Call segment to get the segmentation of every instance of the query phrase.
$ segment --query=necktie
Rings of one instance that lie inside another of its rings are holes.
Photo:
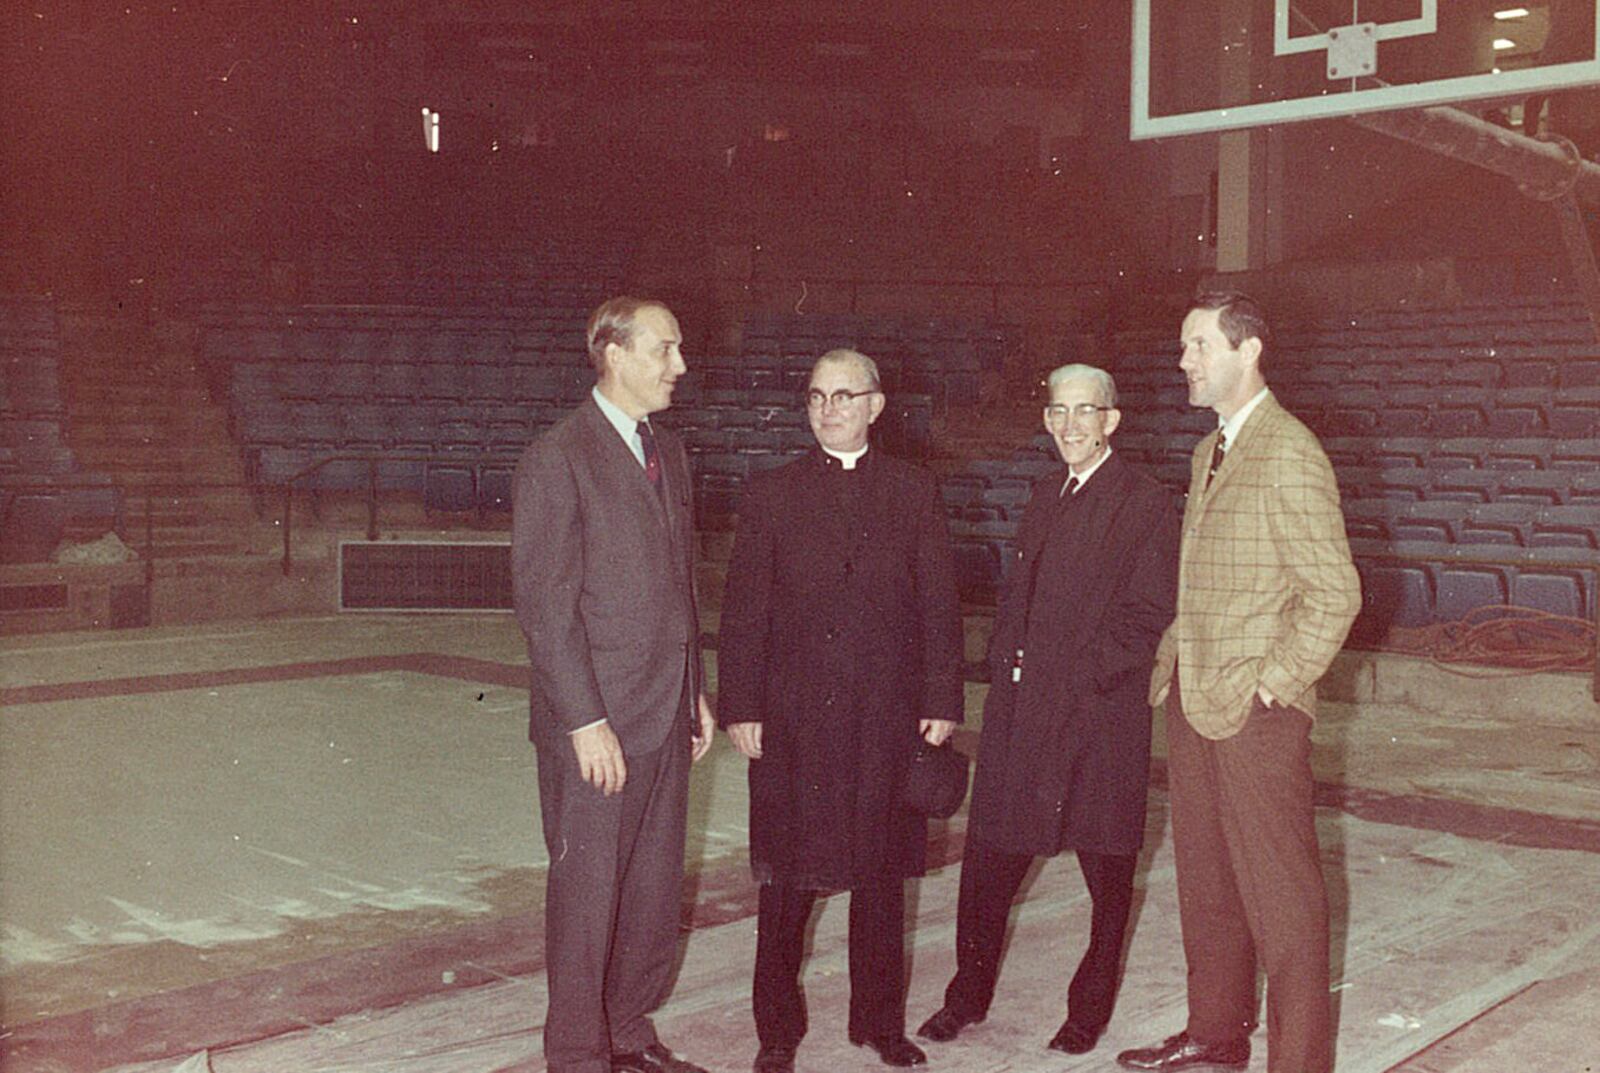
[[[1206,483],[1206,489],[1210,485],[1224,459],[1226,451],[1226,433],[1220,430],[1213,450]]]
[[[1071,475],[1060,491],[1059,496],[1063,498],[1073,495],[1079,483],[1079,478],[1075,475]]]
[[[640,421],[637,426],[644,458],[646,476],[658,493],[662,486],[662,477],[659,457],[653,431],[648,421]]]

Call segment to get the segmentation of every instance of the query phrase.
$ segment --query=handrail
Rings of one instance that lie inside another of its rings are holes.
[[[62,475],[46,479],[8,480],[0,484],[0,494],[19,494],[111,489],[119,495],[143,500],[144,538],[142,552],[145,593],[147,602],[153,587],[155,550],[153,499],[159,496],[184,493],[199,490],[231,490],[249,492],[254,491],[248,482],[230,481],[153,481],[119,482],[100,477],[77,475]],[[113,531],[123,530],[125,526],[125,513],[120,499],[113,520]]]
[[[753,265],[748,275],[714,274],[709,279],[714,286],[731,285],[744,288],[750,301],[745,310],[745,316],[767,312],[759,307],[761,298],[772,298],[777,288],[786,286],[797,289],[794,312],[800,312],[814,288],[819,286],[846,290],[849,299],[847,314],[860,313],[860,297],[863,289],[919,287],[969,290],[988,293],[988,317],[1002,317],[1000,297],[1005,292],[1032,292],[1064,288],[1100,296],[1109,302],[1112,288],[1102,280],[1048,279],[1012,280],[921,277],[861,277],[797,273],[790,270],[769,275]],[[938,315],[927,314],[928,319],[962,320],[964,311],[952,311]],[[897,314],[878,311],[877,315],[915,319],[919,314]],[[816,310],[819,315],[838,311]]]
[[[325,455],[290,475],[284,482],[284,506],[282,523],[283,545],[281,571],[287,576],[292,568],[293,499],[295,484],[335,462],[358,461],[367,463],[367,539],[371,541],[379,539],[377,470],[380,463],[405,462],[445,462],[472,467],[475,485],[483,465],[515,462],[517,456],[508,454],[454,452],[449,454],[431,453],[356,452]],[[482,502],[474,496],[474,524],[482,524]]]
[[[292,568],[292,502],[295,483],[338,461],[364,461],[368,467],[367,501],[368,511],[367,539],[378,539],[377,465],[381,462],[447,462],[472,466],[475,482],[483,465],[513,461],[511,455],[484,453],[358,453],[329,454],[295,472],[284,483],[284,498],[282,571],[286,576]],[[123,493],[143,493],[145,529],[144,568],[147,593],[153,582],[153,498],[158,495],[202,489],[231,489],[257,492],[262,486],[246,482],[140,482],[125,484],[83,477],[62,476],[45,480],[7,481],[0,485],[0,494],[112,488]],[[1539,562],[1533,555],[1496,555],[1477,552],[1453,552],[1447,559],[1389,548],[1373,548],[1362,544],[1358,558],[1388,562],[1448,562],[1453,565],[1499,567]],[[1561,565],[1592,572],[1600,587],[1600,552],[1593,553],[1587,562],[1577,561]],[[1600,643],[1597,647],[1591,688],[1595,700],[1600,702]],[[1595,596],[1594,624],[1600,637],[1600,593]],[[481,500],[475,498],[474,513],[480,524],[482,516]]]

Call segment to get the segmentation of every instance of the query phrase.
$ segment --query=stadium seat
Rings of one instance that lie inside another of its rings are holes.
[[[515,466],[491,463],[484,466],[480,472],[478,486],[478,503],[481,510],[486,513],[506,513],[512,510],[512,490]]]
[[[1342,509],[1345,519],[1347,537],[1352,540],[1368,540],[1385,543],[1390,539],[1389,520],[1389,504],[1387,500],[1354,499],[1343,502]]]
[[[1352,637],[1362,643],[1380,642],[1392,627],[1411,628],[1426,626],[1435,620],[1435,591],[1433,578],[1426,564],[1368,557],[1357,552],[1356,559],[1362,590],[1362,609],[1352,630]]]
[[[1552,406],[1550,420],[1550,430],[1553,435],[1569,438],[1600,438],[1600,387],[1594,386],[1564,388],[1555,396]]]
[[[1508,573],[1511,568],[1486,564],[1447,563],[1438,568],[1435,610],[1438,618],[1443,621],[1457,621],[1476,608],[1506,606],[1509,596]]]
[[[1528,503],[1501,501],[1472,506],[1464,521],[1456,528],[1456,542],[1463,545],[1488,544],[1525,547],[1529,544],[1534,518],[1540,508]]]
[[[1550,445],[1550,468],[1585,473],[1600,472],[1600,438],[1595,439],[1569,439],[1552,441]]]
[[[1492,439],[1488,441],[1488,453],[1483,465],[1487,468],[1502,471],[1540,470],[1548,468],[1552,459],[1552,441],[1546,438],[1527,437],[1523,438]]]
[[[424,508],[429,511],[445,513],[466,513],[474,510],[477,502],[476,484],[473,465],[430,461],[425,468],[423,495]]]
[[[1498,492],[1494,498],[1501,502],[1541,505],[1554,505],[1566,503],[1571,499],[1572,482],[1577,475],[1572,471],[1551,469],[1547,470],[1526,470],[1500,473]]]
[[[1391,504],[1387,522],[1390,539],[1398,541],[1425,542],[1449,544],[1457,540],[1457,533],[1468,515],[1469,503],[1429,500],[1416,502]]]
[[[1600,550],[1600,512],[1592,506],[1582,504],[1543,507],[1533,516],[1529,546],[1536,548],[1562,547]]]
[[[1483,503],[1493,500],[1502,482],[1502,475],[1489,471],[1469,469],[1432,470],[1426,497],[1435,500],[1451,500],[1470,503]]]
[[[1572,357],[1559,362],[1558,383],[1562,389],[1573,388],[1587,388],[1600,387],[1600,353],[1592,357]]]
[[[1516,606],[1532,608],[1552,614],[1593,622],[1595,614],[1595,587],[1592,552],[1565,548],[1544,550],[1539,561],[1520,566],[1513,580],[1511,600]]]

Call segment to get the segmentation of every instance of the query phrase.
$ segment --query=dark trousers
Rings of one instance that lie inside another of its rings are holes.
[[[894,879],[855,888],[850,892],[848,944],[850,985],[849,1034],[854,1038],[896,1038],[903,1036],[906,982],[904,955],[904,881]],[[763,1048],[795,1048],[807,1030],[807,1011],[800,976],[805,930],[818,892],[773,881],[760,886],[758,905],[758,936],[752,1001],[759,1040]]]
[[[676,734],[654,753],[628,757],[624,789],[609,798],[583,780],[571,747],[564,740],[538,752],[538,770],[544,831],[550,859],[545,915],[549,1007],[543,1036],[549,1073],[610,1073],[610,1054],[644,1049],[658,1038],[648,1015],[668,998],[676,961],[682,896],[689,745]]]
[[[957,926],[957,973],[946,989],[944,1005],[968,1017],[985,1017],[995,992],[1000,956],[1011,906],[1034,857],[997,851],[969,839],[965,849],[961,870]],[[1136,855],[1102,854],[1079,850],[1076,855],[1091,898],[1092,912],[1089,942],[1068,989],[1068,1020],[1098,1031],[1109,1021],[1114,1005],[1127,926],[1131,908]]]
[[[1295,708],[1262,706],[1258,698],[1242,730],[1227,739],[1209,740],[1195,733],[1183,716],[1176,680],[1166,703],[1171,814],[1181,924],[1187,967],[1190,1036],[1207,1044],[1245,1038],[1255,1022],[1257,959],[1266,970],[1268,1073],[1327,1073],[1332,1063],[1332,1032],[1329,984],[1329,911],[1314,823],[1309,716]]]

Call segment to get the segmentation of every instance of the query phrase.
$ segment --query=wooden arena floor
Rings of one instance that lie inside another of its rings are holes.
[[[508,616],[347,616],[200,627],[10,638],[0,644],[0,1064],[3,1073],[206,1073],[483,1073],[542,1070],[543,960],[540,918],[543,868],[521,639]],[[1600,716],[1585,678],[1555,676],[1472,682],[1410,659],[1347,655],[1330,678],[1335,698],[1317,728],[1318,820],[1333,911],[1341,1073],[1591,1073],[1600,1067]],[[1184,987],[1162,761],[1158,753],[1135,925],[1117,1015],[1097,1050],[1075,1059],[1043,1049],[1063,1014],[1066,982],[1087,935],[1087,898],[1071,857],[1044,862],[1025,889],[991,1018],[951,1045],[929,1045],[930,1069],[978,1073],[1113,1070],[1116,1050],[1156,1040],[1183,1027]],[[754,889],[746,873],[744,763],[722,739],[693,775],[684,959],[675,995],[657,1019],[665,1042],[715,1071],[747,1070],[755,1051],[748,987],[754,946]],[[928,877],[916,885],[907,922],[912,966],[908,1031],[936,1007],[950,973],[963,815],[934,832]],[[844,900],[833,898],[818,915],[806,978],[812,1024],[797,1066],[813,1073],[883,1068],[845,1040]],[[969,719],[975,722],[983,687],[969,686]],[[1251,1069],[1266,1069],[1263,1033]]]

